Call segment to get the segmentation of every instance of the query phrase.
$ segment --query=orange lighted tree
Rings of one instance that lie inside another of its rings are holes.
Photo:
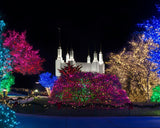
[[[153,69],[156,69],[156,64],[153,63],[148,60],[150,59],[149,52],[150,50],[155,48],[158,47],[158,46],[153,43],[152,40],[147,40],[145,43],[142,36],[139,36],[139,37],[129,43],[130,45],[129,50],[126,50],[126,48],[123,49],[123,51],[117,54],[111,53],[109,57],[109,61],[105,63],[110,67],[106,69],[106,71],[117,75],[118,76],[124,90],[125,89],[131,101],[133,101],[140,102],[149,100],[152,93],[152,89],[157,83],[159,79],[157,75],[157,72]]]

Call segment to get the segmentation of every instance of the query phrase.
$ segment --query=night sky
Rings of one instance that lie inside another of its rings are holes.
[[[50,72],[54,74],[54,65],[57,54],[58,42],[58,32],[57,27],[61,27],[61,41],[63,52],[63,59],[65,59],[66,50],[72,47],[74,51],[76,61],[86,61],[88,50],[89,49],[91,57],[93,56],[93,51],[96,49],[98,53],[102,43],[102,48],[104,59],[105,60],[107,56],[110,52],[117,52],[127,45],[127,43],[131,38],[134,32],[138,30],[136,24],[141,22],[149,18],[154,15],[158,15],[155,6],[155,0],[114,0],[101,2],[100,0],[95,1],[71,0],[65,0],[65,2],[60,0],[48,1],[41,0],[37,2],[19,1],[20,2],[6,0],[0,2],[0,11],[2,18],[7,23],[6,30],[15,30],[19,32],[27,31],[27,41],[33,46],[35,50],[39,49],[41,57],[46,59],[46,62],[44,64],[44,68],[46,72]],[[36,88],[35,82],[38,81],[38,75],[28,76],[23,76],[23,75],[14,73],[16,78],[16,82],[15,87]]]

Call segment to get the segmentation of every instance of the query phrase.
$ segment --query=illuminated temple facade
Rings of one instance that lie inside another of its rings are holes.
[[[74,53],[73,49],[69,51],[71,52],[69,53],[68,51],[66,54],[66,61],[63,60],[62,53],[62,49],[60,45],[58,48],[57,54],[57,58],[55,62],[55,74],[58,78],[61,75],[58,69],[59,69],[63,68],[66,64],[66,63],[70,62],[72,64],[76,66],[80,65],[82,66],[81,71],[86,72],[104,73],[105,73],[105,64],[104,64],[102,51],[100,49],[99,56],[99,61],[98,58],[97,53],[95,50],[93,56],[93,60],[91,63],[91,58],[89,54],[86,59],[88,61],[86,62],[76,62],[74,58]]]

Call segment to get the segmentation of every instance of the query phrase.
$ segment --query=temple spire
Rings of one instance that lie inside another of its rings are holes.
[[[100,48],[99,57],[99,64],[103,64],[104,63],[103,60],[102,48],[102,44],[100,44]]]
[[[97,53],[98,52],[94,51],[93,58],[93,62],[98,62]]]
[[[59,35],[59,45],[57,53],[57,60],[59,60],[63,61],[62,54],[61,41],[61,28],[59,27],[57,27]]]
[[[87,63],[91,63],[90,53],[89,52],[89,47],[88,49],[88,54],[87,59]]]
[[[70,59],[68,48],[67,47],[66,59],[66,63],[68,63]]]
[[[102,52],[102,43],[100,43],[100,52]]]
[[[57,27],[58,31],[59,41],[58,40],[59,44],[59,47],[61,47],[61,28],[59,27]]]
[[[74,61],[74,52],[72,48],[70,50],[70,61]]]

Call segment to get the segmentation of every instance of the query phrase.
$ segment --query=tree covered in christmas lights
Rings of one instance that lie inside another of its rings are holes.
[[[1,77],[0,87],[0,91],[2,94],[4,88],[5,89],[7,90],[5,91],[9,92],[10,91],[10,87],[15,84],[15,77],[10,73],[12,72],[7,72],[9,73],[4,74],[2,78]]]
[[[5,105],[0,104],[0,127],[3,128],[14,128],[19,124],[16,120],[16,116],[14,111],[13,111],[8,107]]]
[[[33,50],[33,48],[26,40],[26,33],[24,32],[20,33],[15,31],[8,31],[8,32],[3,34],[4,38],[4,41],[3,46],[9,49],[10,51],[10,55],[12,56],[13,62],[12,61],[12,66],[15,72],[22,73],[23,75],[27,74],[31,75],[32,74],[39,74],[42,70],[43,72],[42,64],[44,61],[44,59],[41,59],[39,55],[39,51],[37,50]]]
[[[158,75],[156,72],[153,71],[157,68],[157,65],[149,60],[151,58],[149,52],[150,54],[150,50],[154,50],[157,46],[151,39],[145,40],[144,42],[143,37],[139,36],[139,37],[129,43],[130,45],[128,51],[125,47],[121,52],[117,54],[111,53],[109,57],[109,61],[105,63],[109,66],[108,67],[106,70],[108,72],[117,75],[122,85],[123,89],[125,89],[129,97],[132,102],[141,102],[149,100],[151,96],[153,86],[154,87],[159,80]]]
[[[6,89],[8,93],[9,89],[10,91],[10,86],[14,84],[14,78],[12,75],[12,71],[18,72],[24,74],[22,75],[29,74],[36,74],[40,73],[43,69],[42,68],[42,64],[44,61],[44,59],[41,59],[38,54],[39,53],[38,49],[37,51],[33,50],[33,48],[26,40],[25,32],[24,32],[20,34],[18,32],[12,31],[8,31],[7,33],[3,33],[3,30],[6,24],[5,24],[3,20],[0,20],[0,93],[2,93],[3,89]]]
[[[0,76],[4,76],[2,75],[10,71],[12,71],[12,62],[11,55],[8,53],[10,52],[9,49],[3,47],[3,45],[2,45],[4,40],[2,35],[5,25],[6,25],[4,21],[2,20],[0,20]]]
[[[80,72],[81,66],[81,65],[74,66],[76,65],[74,65],[69,62],[67,63],[66,64],[63,68],[59,69],[60,74],[61,72],[61,77],[63,77],[65,79],[71,75],[77,72]]]
[[[82,72],[76,72],[75,74],[69,75],[64,79],[64,77],[60,77],[55,83],[51,93],[51,97],[50,98],[49,103],[54,104],[61,102],[64,104],[69,104],[73,106],[82,106],[90,104],[99,104],[115,106],[120,106],[126,104],[130,102],[125,91],[121,89],[121,85],[118,79],[115,75],[110,75],[100,74],[96,73],[96,74],[89,72],[86,73]]]
[[[10,86],[14,84],[14,82],[12,83],[9,82],[11,81],[9,77],[8,79],[8,74],[10,74],[9,71],[10,73],[13,69],[12,68],[12,58],[10,54],[10,50],[6,48],[3,47],[3,43],[4,39],[3,38],[2,33],[6,24],[5,23],[3,20],[0,20],[0,93],[2,93],[3,89],[7,89],[8,92],[10,90]],[[4,85],[4,81],[8,80],[6,81],[9,81],[5,84]]]
[[[50,90],[51,92],[53,85],[54,87],[54,83],[57,79],[57,77],[56,76],[52,76],[52,74],[48,72],[44,73],[43,73],[39,75],[39,79],[40,77],[39,82],[43,87],[45,87],[48,94],[50,97]]]
[[[159,75],[160,73],[160,46],[159,48],[160,44],[160,18],[156,18],[154,15],[153,17],[148,20],[147,20],[140,24],[137,25],[141,28],[142,28],[142,32],[144,35],[144,41],[147,41],[149,39],[154,41],[152,42],[158,45],[155,49],[152,49],[149,53],[149,54],[151,57],[149,60],[157,64],[157,68],[154,70],[158,72]]]
[[[160,102],[160,85],[158,85],[153,88],[153,92],[151,98],[151,102]]]

